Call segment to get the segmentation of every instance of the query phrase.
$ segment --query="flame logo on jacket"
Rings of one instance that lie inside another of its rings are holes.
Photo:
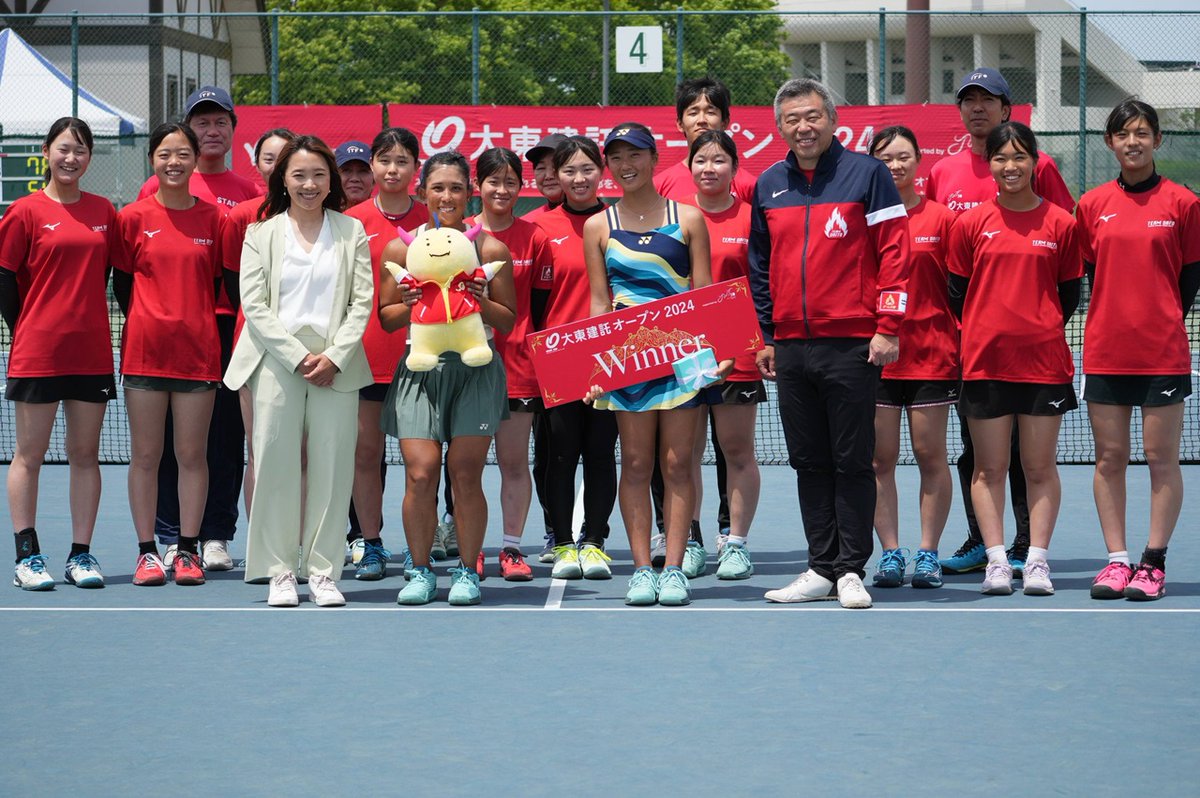
[[[834,239],[847,237],[848,225],[836,207],[832,211],[830,217],[825,226],[824,231],[827,238]]]

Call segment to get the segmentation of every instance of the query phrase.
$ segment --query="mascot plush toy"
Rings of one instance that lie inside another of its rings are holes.
[[[410,327],[411,348],[405,362],[410,371],[431,371],[438,363],[440,354],[447,351],[459,353],[464,364],[474,367],[485,365],[493,359],[493,352],[488,344],[478,301],[468,287],[476,277],[492,278],[506,262],[496,261],[480,265],[474,242],[483,227],[478,224],[464,232],[448,227],[426,227],[415,236],[400,229],[396,231],[407,246],[406,268],[388,260],[384,265],[402,287],[420,289],[421,297],[412,308]]]

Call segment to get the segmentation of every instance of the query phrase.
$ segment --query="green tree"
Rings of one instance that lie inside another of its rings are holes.
[[[471,102],[471,49],[473,18],[469,12],[473,6],[484,12],[558,12],[553,14],[503,13],[480,15],[480,102],[489,104],[590,105],[601,102],[602,16],[575,12],[600,10],[598,0],[535,1],[495,0],[453,0],[437,3],[415,0],[270,0],[267,7],[280,9],[280,103],[350,104],[396,102],[454,104]],[[728,83],[738,104],[769,104],[777,86],[787,77],[788,59],[781,49],[783,33],[779,16],[769,13],[729,15],[683,15],[684,75],[714,74]],[[664,72],[659,74],[620,74],[611,71],[609,103],[619,105],[657,105],[673,95],[679,15],[653,1],[613,0],[611,25],[660,25],[664,28]],[[270,76],[250,75],[235,77],[235,96],[238,103],[263,104],[270,102]],[[769,0],[706,0],[687,4],[687,10],[723,10],[770,11],[775,5]],[[311,12],[353,12],[365,13],[345,16],[310,16]],[[629,15],[628,11],[659,11],[652,15]],[[417,15],[400,12],[439,12]],[[397,12],[391,16],[368,12]]]

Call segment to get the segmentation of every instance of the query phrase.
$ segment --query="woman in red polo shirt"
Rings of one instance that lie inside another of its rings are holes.
[[[1077,212],[1084,265],[1091,282],[1092,294],[1085,329],[1083,365],[1086,376],[1084,393],[1096,447],[1094,494],[1109,561],[1092,583],[1091,597],[1154,600],[1165,595],[1165,552],[1181,510],[1184,486],[1179,461],[1185,397],[1191,394],[1191,354],[1184,320],[1200,286],[1200,201],[1191,191],[1156,174],[1154,154],[1162,140],[1157,111],[1143,101],[1125,100],[1109,114],[1104,139],[1120,165],[1120,177],[1083,195]],[[1131,456],[1130,425],[1134,406],[1142,408],[1142,440],[1151,483],[1148,541],[1139,564],[1131,569],[1126,544],[1125,472]]]
[[[122,339],[121,371],[130,430],[131,456],[128,478],[129,502],[140,549],[133,585],[162,585],[165,581],[165,567],[156,550],[154,530],[159,464],[164,448],[164,424],[169,407],[174,417],[172,446],[177,460],[181,532],[172,568],[176,585],[204,584],[197,543],[207,496],[207,436],[217,384],[221,377],[219,337],[215,319],[217,294],[223,282],[218,238],[222,215],[216,206],[193,197],[188,186],[199,152],[199,141],[190,127],[181,123],[164,123],[151,132],[148,155],[158,183],[155,193],[123,209],[118,216],[122,247],[115,261],[114,293],[127,317]]]
[[[72,523],[72,544],[66,567],[66,580],[81,587],[102,587],[105,581],[90,548],[102,485],[98,459],[100,432],[107,403],[115,394],[112,351],[106,287],[110,255],[118,245],[116,211],[107,199],[81,191],[79,184],[92,158],[93,140],[89,125],[75,117],[62,117],[52,125],[41,147],[47,170],[45,188],[15,201],[0,220],[0,313],[14,335],[8,361],[6,398],[14,403],[16,446],[7,474],[7,492],[17,551],[14,585],[26,590],[48,590],[54,587],[35,529],[39,475],[61,401],[65,413],[67,458],[70,466],[69,500]]]
[[[951,307],[962,318],[961,351],[963,382],[958,406],[969,424],[976,451],[971,493],[989,561],[980,591],[986,594],[1011,595],[1013,573],[1003,546],[1003,514],[1012,425],[1019,424],[1022,465],[1026,476],[1030,509],[1031,544],[1023,575],[1025,595],[1053,594],[1046,556],[1062,496],[1056,463],[1056,450],[1062,415],[1078,406],[1072,383],[1074,365],[1063,327],[1077,306],[1083,272],[1073,216],[1034,193],[1031,182],[1038,156],[1035,136],[1026,125],[1010,122],[998,126],[987,138],[986,155],[999,190],[998,196],[964,213],[953,225],[948,259]]]

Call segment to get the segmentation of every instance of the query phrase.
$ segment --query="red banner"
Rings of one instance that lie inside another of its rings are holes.
[[[763,344],[746,278],[738,278],[651,302],[530,334],[527,338],[546,407],[580,399],[593,384],[612,390],[674,373],[672,363],[703,349],[711,349],[718,361],[761,349]]]
[[[659,142],[660,170],[686,158],[687,142],[677,128],[673,106],[470,106],[389,104],[389,123],[411,129],[421,141],[421,160],[446,149],[459,149],[473,163],[484,150],[501,145],[522,154],[549,133],[581,134],[601,141],[612,127],[625,121],[637,121],[650,126]],[[835,136],[849,149],[864,153],[875,132],[889,125],[901,124],[913,129],[923,152],[916,183],[920,192],[932,165],[943,157],[960,152],[969,142],[956,105],[932,104],[926,105],[846,106],[839,108]],[[239,122],[235,136],[234,170],[258,182],[251,160],[256,138],[264,131],[279,126],[321,137],[332,148],[351,138],[370,142],[381,126],[381,106],[313,106],[239,106]],[[772,107],[734,106],[729,131],[738,144],[740,167],[755,176],[786,155],[787,149],[777,130]],[[1012,120],[1029,123],[1032,106],[1019,105],[1012,108]],[[526,170],[523,196],[536,196],[531,169]],[[606,176],[600,188],[603,196],[617,195],[616,185]]]

